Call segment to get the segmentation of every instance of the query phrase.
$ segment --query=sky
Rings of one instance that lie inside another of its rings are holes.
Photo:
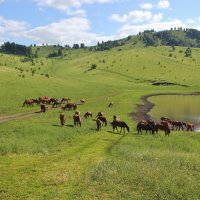
[[[154,29],[155,31],[166,30],[177,27],[190,28],[194,28],[200,30],[200,15],[199,11],[200,5],[200,0],[127,0],[0,0],[0,44],[1,44],[7,41],[28,45],[33,44],[51,44],[70,45],[84,43],[88,46],[96,44],[98,42],[110,40],[114,40],[124,38],[130,35],[134,35],[145,30]]]

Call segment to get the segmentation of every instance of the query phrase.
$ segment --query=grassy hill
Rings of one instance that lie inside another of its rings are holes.
[[[70,96],[72,102],[79,102],[81,98],[86,98],[86,104],[78,107],[82,116],[87,111],[92,111],[95,115],[100,111],[104,112],[110,123],[114,113],[129,124],[131,132],[127,134],[113,134],[111,126],[103,127],[102,132],[96,132],[96,125],[94,121],[83,119],[83,127],[72,127],[72,122],[73,111],[66,111],[67,121],[65,127],[60,127],[59,120],[60,109],[52,109],[44,114],[37,114],[31,118],[0,124],[0,169],[1,173],[0,180],[0,199],[145,199],[199,199],[200,175],[199,171],[200,161],[199,156],[200,138],[198,133],[174,132],[167,139],[162,132],[155,136],[145,134],[141,136],[136,134],[135,122],[131,118],[130,113],[134,112],[141,96],[154,93],[167,93],[171,92],[186,93],[199,91],[199,84],[200,60],[199,55],[200,49],[192,47],[192,57],[185,57],[186,47],[169,47],[165,46],[147,47],[139,43],[135,44],[134,39],[133,37],[122,46],[115,47],[108,51],[91,51],[87,49],[64,49],[62,57],[47,58],[48,54],[56,47],[40,47],[37,58],[27,60],[22,56],[0,54],[0,83],[1,87],[0,94],[0,115],[5,115],[40,110],[37,106],[31,108],[21,107],[25,98],[37,98],[44,95],[61,99],[65,96]],[[153,86],[155,82],[160,83],[165,82],[174,83],[174,86]],[[107,108],[110,101],[114,102],[113,108]],[[96,64],[96,69],[92,69],[92,64]]]

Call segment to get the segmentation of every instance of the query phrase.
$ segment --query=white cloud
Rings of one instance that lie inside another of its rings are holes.
[[[125,25],[121,28],[120,29],[117,34],[119,38],[123,38],[128,36],[129,35],[135,35],[146,30],[149,30],[154,29],[155,31],[168,30],[172,28],[179,27],[187,28],[186,27],[186,26],[182,21],[178,20],[174,20],[172,21],[168,21],[156,23],[152,23],[140,25],[134,25],[136,26],[130,25]]]
[[[72,45],[75,43],[79,44],[83,42],[87,45],[93,45],[100,41],[102,41],[111,40],[115,38],[112,36],[107,36],[97,35],[97,34],[90,31],[90,24],[88,20],[89,19],[78,17],[72,17],[74,18],[67,19],[63,19],[58,22],[55,22],[45,26],[37,27],[31,30],[30,30],[26,33],[26,37],[38,43],[59,44],[63,45],[67,44]]]
[[[61,10],[65,11],[69,9],[70,8],[79,8],[84,4],[102,3],[109,3],[114,1],[112,0],[35,0],[40,7],[50,7]]]
[[[127,14],[125,14],[121,16],[117,14],[115,14],[111,15],[110,19],[118,22],[125,23],[140,23],[150,21],[160,21],[162,19],[162,15],[161,13],[155,14],[153,14],[149,11],[141,11],[135,10],[133,11],[132,11]]]
[[[19,36],[27,30],[28,26],[29,25],[25,22],[23,21],[19,21],[7,19],[3,18],[5,17],[0,16],[0,32],[1,36],[4,35],[17,37]]]
[[[160,0],[158,3],[158,8],[161,9],[165,9],[170,7],[170,3],[169,0]]]
[[[194,24],[195,22],[195,20],[188,18],[186,21],[186,23],[190,24]]]
[[[145,4],[140,4],[140,7],[143,9],[147,10],[151,10],[153,8],[153,4],[147,3],[143,3]]]

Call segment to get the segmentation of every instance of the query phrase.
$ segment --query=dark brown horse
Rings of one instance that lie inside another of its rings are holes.
[[[63,113],[61,113],[59,117],[60,119],[61,126],[64,126],[66,119],[65,114]]]
[[[40,104],[41,112],[45,112],[44,113],[47,111],[48,107],[44,104]]]
[[[142,121],[140,122],[138,122],[137,127],[138,134],[141,133],[142,135],[142,130],[143,130],[147,131],[145,132],[150,131],[153,135],[155,131],[155,128],[153,126],[146,122]]]
[[[51,104],[53,104],[59,101],[57,98],[50,98],[48,103]]]
[[[184,130],[183,125],[183,123],[179,121],[169,121],[169,122],[172,126],[172,130],[180,130],[178,131],[183,130]]]
[[[90,111],[86,112],[84,116],[85,118],[86,119],[90,117],[91,119],[92,117],[92,112],[88,112]]]
[[[96,118],[98,119],[96,120],[100,120],[102,123],[102,127],[103,125],[107,126],[107,121],[106,117],[102,116],[100,116]]]
[[[158,132],[158,130],[161,130],[165,132],[165,136],[168,135],[168,137],[170,133],[170,129],[168,123],[159,123],[161,124],[156,124],[155,127],[155,131]]]
[[[194,131],[194,124],[188,123],[190,124],[186,124],[186,127],[187,131]]]
[[[98,112],[98,113],[96,117],[96,118],[99,117],[103,117],[103,112]]]
[[[67,105],[70,99],[69,97],[63,97],[61,100],[61,105],[63,103],[67,103]]]
[[[97,131],[100,131],[103,124],[101,120],[99,119],[97,119],[96,122],[97,127]]]
[[[116,129],[118,133],[118,128],[116,127],[120,127],[121,128],[120,133],[121,133],[123,127],[124,134],[125,132],[125,127],[129,133],[130,130],[129,127],[124,121],[113,120],[113,122],[111,122],[111,124],[113,128],[113,133],[115,129]]]
[[[77,108],[77,104],[75,103],[69,103],[67,104],[63,107],[62,108],[63,110],[67,110],[65,109],[70,110],[76,110]]]
[[[56,107],[61,106],[61,102],[59,100],[55,100],[53,103],[52,107],[55,108]]]
[[[80,125],[81,127],[81,119],[80,115],[75,114],[73,117],[74,121],[74,125],[76,126]]]

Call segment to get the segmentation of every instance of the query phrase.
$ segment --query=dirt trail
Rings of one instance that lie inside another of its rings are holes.
[[[33,111],[35,112],[24,113],[20,113],[7,116],[0,116],[0,124],[10,121],[12,121],[20,119],[28,118],[33,116],[41,112]]]

